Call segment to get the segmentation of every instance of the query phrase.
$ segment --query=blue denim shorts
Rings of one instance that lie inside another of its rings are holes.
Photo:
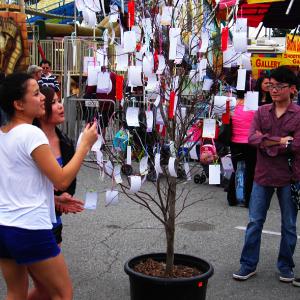
[[[51,229],[47,230],[31,230],[14,227],[0,225],[0,258],[13,259],[19,264],[29,264],[47,259],[53,257],[57,256],[60,252],[60,248],[58,247]]]

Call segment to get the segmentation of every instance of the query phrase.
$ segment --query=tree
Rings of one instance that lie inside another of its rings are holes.
[[[139,48],[146,49],[142,55],[137,55],[137,51],[130,52],[130,62],[141,60],[147,65],[147,58],[153,66],[154,74],[143,73],[143,91],[145,107],[151,109],[156,117],[162,116],[164,135],[154,128],[151,134],[146,133],[146,120],[139,122],[139,127],[130,129],[130,144],[135,146],[140,157],[148,154],[149,164],[148,172],[155,170],[156,180],[152,183],[155,189],[153,195],[140,190],[134,193],[130,193],[130,178],[124,183],[119,184],[121,190],[128,198],[149,210],[163,225],[165,229],[167,247],[166,276],[172,276],[174,258],[175,219],[188,207],[199,201],[207,200],[207,196],[190,203],[188,199],[191,190],[179,187],[193,171],[189,170],[184,179],[179,175],[186,166],[186,158],[199,141],[200,136],[195,140],[193,140],[195,126],[204,115],[208,115],[209,104],[212,94],[219,90],[219,84],[223,76],[220,46],[220,31],[215,19],[215,12],[207,2],[191,0],[162,1],[156,0],[146,1],[140,0],[133,2],[135,15],[128,9],[130,28],[140,35],[138,42]],[[126,173],[126,160],[119,149],[104,146],[103,151],[114,166],[121,165]],[[159,157],[162,152],[162,146],[167,143],[170,149],[167,158],[168,166],[161,166]],[[203,82],[208,74],[214,83],[213,87],[203,91]],[[149,88],[151,77],[157,78],[157,86]],[[125,102],[124,110],[131,99],[129,96]],[[172,166],[174,166],[177,174],[172,173]],[[128,73],[128,82],[132,79]],[[124,86],[124,93],[129,90]],[[138,174],[144,179],[145,174]],[[111,176],[110,170],[105,171]],[[161,1],[166,5],[161,7]]]

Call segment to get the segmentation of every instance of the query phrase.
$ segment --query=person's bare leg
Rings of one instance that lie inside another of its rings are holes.
[[[61,252],[57,257],[51,258],[35,263],[31,264],[27,266],[29,271],[33,276],[45,289],[51,300],[71,300],[73,296],[72,284],[65,261]]]
[[[28,275],[26,266],[18,265],[14,260],[10,259],[0,259],[0,267],[7,286],[7,293],[6,300],[23,300],[27,298],[28,288]]]
[[[29,274],[33,281],[34,285],[34,287],[29,291],[28,295],[27,300],[51,300],[50,297],[47,292],[46,288],[35,278],[33,274],[32,275],[29,270],[29,273]],[[61,249],[61,243],[60,243],[58,245]]]

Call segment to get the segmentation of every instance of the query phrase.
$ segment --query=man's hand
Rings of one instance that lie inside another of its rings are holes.
[[[55,196],[55,208],[62,213],[76,213],[80,212],[84,210],[84,202],[78,199],[74,198],[69,194],[65,192],[59,196]]]
[[[285,136],[287,137],[282,137],[280,141],[280,144],[283,145],[287,145],[288,143],[288,141],[292,141],[293,139],[293,137],[289,136]]]

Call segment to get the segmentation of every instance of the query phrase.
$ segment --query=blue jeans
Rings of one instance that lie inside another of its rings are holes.
[[[245,239],[245,243],[242,252],[240,262],[245,269],[251,271],[255,270],[259,260],[259,256],[262,230],[275,188],[274,187],[262,186],[254,182],[251,197],[249,209],[249,221],[246,232]],[[279,271],[283,273],[292,271],[294,267],[293,255],[297,240],[296,228],[297,210],[295,203],[291,200],[291,194],[290,185],[282,187],[278,187],[276,191],[279,202],[281,214],[281,239],[278,259],[277,264]]]

